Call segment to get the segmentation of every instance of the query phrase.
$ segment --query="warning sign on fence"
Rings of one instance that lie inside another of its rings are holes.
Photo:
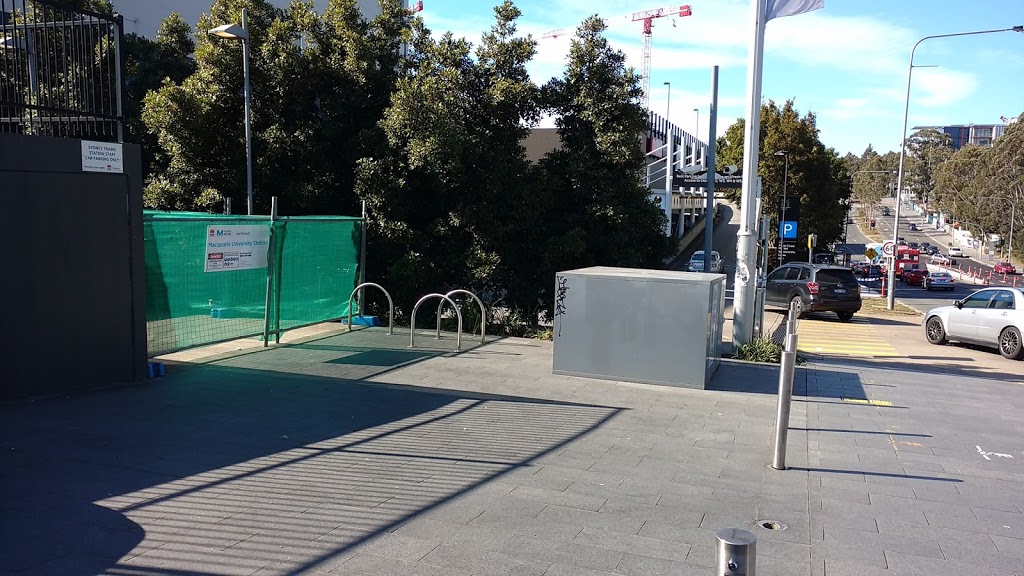
[[[267,255],[269,247],[270,227],[265,225],[236,225],[216,226],[212,225],[207,228],[205,263],[205,272],[214,272],[265,268],[267,264]]]

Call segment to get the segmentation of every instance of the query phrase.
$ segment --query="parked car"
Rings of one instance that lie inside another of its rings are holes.
[[[1011,263],[1007,262],[1000,262],[995,264],[993,269],[995,273],[1002,274],[1016,274],[1015,267]]]
[[[877,277],[884,275],[884,268],[877,264],[868,264],[861,268],[860,273],[861,276],[866,278]]]
[[[914,223],[909,223],[908,226],[908,230],[913,231],[918,231],[918,228],[916,224]]]
[[[943,266],[950,266],[955,265],[955,261],[947,256],[938,253],[933,255],[932,255],[929,261],[932,264]]]
[[[955,284],[951,275],[947,272],[936,272],[934,273],[930,273],[924,280],[924,286],[926,290],[944,290],[953,291],[955,288]]]
[[[928,270],[920,268],[907,268],[901,271],[901,280],[909,285],[918,285],[923,286],[926,279],[929,275]]]
[[[950,247],[948,251],[948,256],[952,258],[953,257],[964,257],[963,250],[959,247]]]
[[[862,271],[865,267],[869,266],[869,263],[865,261],[857,261],[850,264],[850,269],[856,274],[860,275]]]
[[[925,315],[923,325],[927,341],[936,345],[943,345],[952,340],[996,348],[1004,358],[1016,360],[1024,359],[1024,343],[1021,338],[1024,331],[1024,288],[985,288],[974,293],[961,300],[956,300],[953,305],[934,308]]]
[[[692,255],[687,268],[691,272],[703,272],[704,268],[704,250],[697,251]],[[724,266],[720,254],[716,251],[711,251],[711,264],[710,268],[711,272],[719,274],[723,273]]]
[[[840,266],[799,263],[790,263],[776,269],[768,276],[765,295],[766,306],[787,310],[792,302],[796,304],[797,314],[801,317],[810,312],[835,312],[840,320],[849,321],[862,305],[859,283],[851,270]]]

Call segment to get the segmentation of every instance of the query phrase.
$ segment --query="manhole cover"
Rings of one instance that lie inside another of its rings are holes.
[[[786,530],[787,526],[782,523],[774,521],[763,521],[759,523],[759,527],[769,530]]]

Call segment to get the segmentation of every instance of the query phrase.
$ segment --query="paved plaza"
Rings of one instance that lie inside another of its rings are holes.
[[[325,574],[368,575],[711,575],[716,529],[742,527],[756,533],[758,576],[1024,575],[1024,398],[1020,383],[991,372],[945,373],[887,359],[882,364],[823,356],[797,370],[786,471],[769,469],[778,368],[725,361],[707,391],[553,376],[551,342],[507,338],[482,345],[467,336],[458,355],[450,335],[439,341],[425,331],[410,350],[407,333],[388,336],[385,329],[364,329],[272,347],[242,350],[168,368],[167,376],[136,385],[0,406],[0,573],[122,576]]]

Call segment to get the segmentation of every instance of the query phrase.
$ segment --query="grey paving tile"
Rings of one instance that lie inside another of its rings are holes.
[[[941,544],[952,543],[971,547],[980,551],[996,551],[996,547],[988,534],[961,530],[957,524],[952,524],[948,526],[940,525],[923,525],[905,522],[889,517],[876,518],[876,526],[880,534],[895,534],[930,540]]]
[[[689,550],[689,545],[681,543],[610,531],[590,528],[585,528],[573,541],[585,545],[608,550],[613,550],[668,560],[684,561]]]
[[[613,572],[624,554],[620,551],[608,550],[592,546],[583,545],[576,542],[563,542],[529,536],[518,535],[510,539],[501,551],[510,556],[522,558],[529,558],[536,561],[569,565],[600,571]]]
[[[944,559],[943,552],[936,541],[889,533],[884,534],[856,530],[839,527],[826,527],[824,533],[824,542],[829,545],[836,545],[846,548],[859,548],[869,550],[889,550],[906,554]]]
[[[990,538],[996,547],[1001,553],[1018,557],[1024,558],[1024,540],[1016,537],[1011,537],[995,535],[991,535]]]
[[[983,548],[976,548],[972,546],[967,546],[954,542],[941,542],[940,546],[945,559],[966,564],[972,564],[979,567],[987,567],[992,570],[1024,571],[1024,557],[1014,554],[1004,554],[1000,552],[996,552]]]
[[[550,563],[522,559],[497,552],[482,550],[476,550],[462,546],[443,545],[436,548],[420,561],[423,563],[438,566],[443,568],[463,571],[475,574],[498,575],[542,575],[550,567]]]
[[[886,560],[890,570],[900,576],[932,576],[936,574],[941,574],[945,576],[977,576],[979,572],[979,566],[972,564],[966,564],[959,562],[911,555],[894,552],[885,552]]]
[[[568,492],[552,490],[527,486],[520,486],[509,492],[509,497],[519,499],[528,500],[536,503],[547,504],[598,512],[606,502],[606,498]]]
[[[386,576],[398,574],[413,576],[470,576],[472,572],[460,570],[450,566],[438,566],[417,562],[410,562],[392,558],[388,558],[366,554],[359,554],[333,569],[330,574],[342,574],[346,576]]]
[[[544,576],[609,576],[610,572],[602,572],[565,564],[553,563],[544,574]]]
[[[616,514],[612,514],[553,506],[547,506],[536,517],[539,521],[554,522],[574,526],[578,526],[580,530],[584,528],[593,528],[618,532],[635,535],[639,532],[644,524],[645,519]]]
[[[974,519],[976,515],[969,506],[957,504],[896,497],[881,495],[871,495],[872,506],[898,513],[907,512],[918,512],[923,513],[934,512],[951,516]],[[1024,516],[1019,515],[1023,522]]]
[[[674,561],[661,558],[654,558],[632,553],[626,553],[616,569],[615,573],[627,576],[706,576],[708,569],[704,566],[684,563],[680,561]]]

